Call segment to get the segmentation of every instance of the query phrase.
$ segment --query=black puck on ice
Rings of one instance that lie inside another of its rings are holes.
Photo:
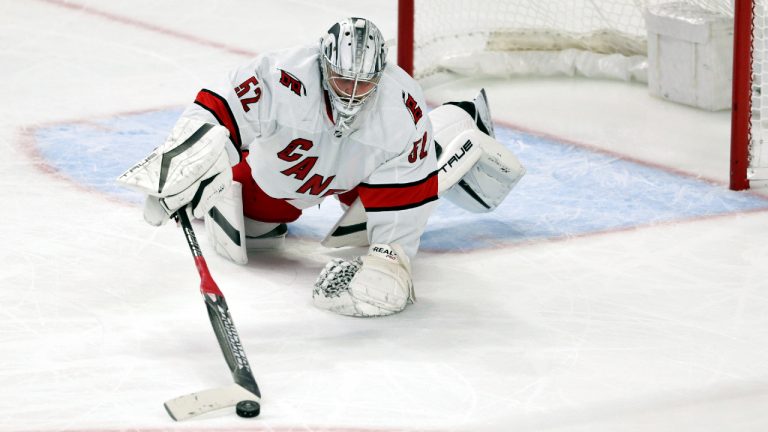
[[[258,402],[250,400],[244,400],[237,403],[236,408],[236,412],[238,416],[245,418],[250,418],[258,416],[260,413],[260,405]]]

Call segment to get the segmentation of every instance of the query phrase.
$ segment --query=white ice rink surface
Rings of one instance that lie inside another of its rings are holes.
[[[65,171],[41,145],[59,152],[79,139],[58,131],[71,123],[132,141],[130,133],[113,131],[103,122],[132,120],[134,114],[177,109],[190,102],[203,83],[257,52],[315,41],[332,22],[345,15],[369,16],[391,37],[396,30],[396,1],[189,1],[0,0],[0,288],[0,431],[410,431],[768,431],[768,213],[762,196],[727,192],[729,112],[708,113],[652,99],[642,85],[560,78],[483,81],[469,78],[427,90],[430,102],[473,97],[479,87],[486,86],[498,124],[558,139],[582,152],[578,181],[604,183],[607,168],[615,169],[609,183],[625,184],[637,169],[651,170],[639,183],[649,184],[630,199],[652,203],[627,225],[606,217],[594,227],[586,220],[565,231],[538,202],[568,203],[571,216],[605,214],[611,202],[594,212],[586,186],[559,195],[541,179],[577,176],[559,159],[553,169],[526,138],[516,142],[530,173],[510,196],[510,220],[476,219],[504,231],[483,233],[492,243],[464,249],[473,221],[470,214],[460,223],[441,213],[433,217],[430,245],[416,260],[414,277],[419,301],[399,315],[383,319],[351,319],[320,311],[311,305],[311,285],[323,264],[332,256],[352,256],[360,250],[327,251],[303,231],[293,231],[285,251],[254,255],[246,267],[228,263],[203,246],[212,272],[225,294],[264,395],[261,417],[244,421],[228,411],[183,424],[171,421],[161,403],[178,395],[231,382],[197,290],[198,278],[181,231],[170,225],[154,228],[142,223],[139,206],[74,178],[72,173],[99,175],[100,165]],[[127,168],[135,161],[116,147],[105,150]],[[655,210],[670,192],[678,213]],[[674,176],[683,186],[669,186],[665,176]],[[693,209],[703,201],[715,212]],[[89,152],[104,151],[87,141]]]

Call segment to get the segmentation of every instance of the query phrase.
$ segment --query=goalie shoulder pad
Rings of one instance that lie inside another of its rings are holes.
[[[144,194],[160,197],[166,197],[178,194],[191,186],[210,170],[221,158],[225,151],[231,164],[231,154],[226,147],[229,143],[227,128],[193,119],[183,118],[177,122],[168,138],[148,156],[121,175],[117,180],[121,185]]]

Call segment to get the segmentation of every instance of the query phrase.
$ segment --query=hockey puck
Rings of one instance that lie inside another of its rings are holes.
[[[258,402],[250,400],[244,400],[237,403],[236,408],[236,412],[238,416],[245,418],[250,418],[258,416],[260,413],[260,406]]]

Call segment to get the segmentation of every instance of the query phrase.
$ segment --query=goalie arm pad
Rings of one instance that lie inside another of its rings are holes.
[[[193,215],[198,218],[213,205],[219,195],[230,185],[232,180],[231,165],[237,161],[236,151],[228,138],[228,132],[224,127],[202,122],[194,119],[182,118],[176,124],[169,137],[147,157],[121,175],[117,180],[119,184],[147,195],[145,203],[145,218],[150,224],[159,225],[182,206],[189,204]]]
[[[474,120],[464,110],[452,105],[443,105],[430,112],[435,132],[435,140],[440,149],[438,160],[438,194],[460,207],[472,212],[491,212],[502,202],[524,174],[525,170],[513,153],[493,138],[478,129]]]

